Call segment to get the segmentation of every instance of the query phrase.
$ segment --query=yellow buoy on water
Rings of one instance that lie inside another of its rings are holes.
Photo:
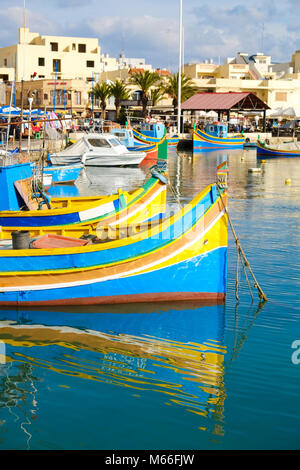
[[[285,184],[287,185],[291,185],[291,181],[292,182],[290,178],[288,178],[285,180]]]

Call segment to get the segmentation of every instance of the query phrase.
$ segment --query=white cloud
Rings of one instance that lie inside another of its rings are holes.
[[[124,49],[126,55],[133,57],[145,57],[147,62],[159,67],[176,66],[178,62],[178,12],[179,0],[152,0],[152,4],[145,0],[131,0],[125,4],[124,0],[84,0],[49,0],[45,2],[38,0],[27,0],[27,24],[30,29],[43,35],[57,35],[87,37],[98,37],[103,51],[115,57]],[[288,0],[284,3],[280,0],[254,0],[247,4],[239,0],[215,0],[213,4],[206,0],[190,0],[184,2],[185,54],[185,61],[198,61],[211,57],[216,60],[235,55],[239,51],[253,53],[261,51],[272,55],[275,61],[288,61],[295,50],[300,48],[299,18],[300,0]],[[1,47],[17,43],[18,29],[23,23],[23,0],[0,0],[1,6],[0,18],[1,24]],[[265,32],[262,37],[262,24]]]

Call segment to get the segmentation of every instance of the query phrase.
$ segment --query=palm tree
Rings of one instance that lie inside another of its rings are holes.
[[[165,92],[163,88],[155,88],[151,90],[150,91],[149,98],[152,102],[152,106],[156,106],[161,100],[165,94]]]
[[[124,81],[122,80],[116,80],[116,82],[110,85],[110,89],[111,97],[112,95],[115,99],[116,115],[116,120],[118,119],[121,106],[121,101],[123,100],[127,100],[130,98],[129,91]]]
[[[178,85],[179,73],[175,73],[174,75],[168,77],[168,82],[164,89],[165,93],[166,93],[173,99],[174,113],[176,113],[178,106]],[[181,73],[181,102],[183,102],[195,94],[199,90],[193,83],[192,79]]]
[[[141,72],[137,72],[132,75],[130,82],[131,83],[139,87],[142,93],[141,98],[143,109],[142,113],[144,118],[147,113],[147,105],[149,98],[149,94],[150,88],[161,83],[161,79],[158,73],[153,72],[147,71]]]
[[[101,82],[103,83],[97,83],[94,88],[93,92],[90,93],[94,93],[94,98],[99,100],[100,101],[101,113],[102,118],[105,119],[106,102],[111,96],[111,89],[110,85],[105,82]]]

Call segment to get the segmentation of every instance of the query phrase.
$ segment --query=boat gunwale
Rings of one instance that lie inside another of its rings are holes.
[[[50,216],[71,214],[81,212],[87,210],[96,208],[105,204],[119,200],[120,196],[125,194],[129,195],[131,199],[130,203],[120,210],[115,211],[119,214],[133,204],[146,193],[151,190],[153,186],[157,183],[158,179],[152,176],[144,183],[143,186],[131,192],[123,191],[121,190],[120,194],[96,196],[82,196],[67,198],[51,198],[51,202],[68,201],[74,201],[74,207],[59,207],[51,209],[22,211],[0,211],[0,217],[11,218],[19,217],[23,218],[40,217],[48,217]],[[88,201],[85,203],[83,202],[82,206],[76,207],[76,201],[80,202],[81,201]],[[114,213],[112,211],[101,216],[101,218],[109,216],[108,215]],[[94,200],[93,204],[88,206],[83,205],[89,203],[89,200]],[[100,218],[98,217],[88,220],[92,221]],[[87,223],[88,221],[80,222],[79,220],[78,224],[83,223]],[[105,202],[102,202],[104,198]]]
[[[11,258],[15,257],[19,258],[28,256],[32,257],[43,256],[77,254],[89,252],[97,252],[130,245],[149,238],[148,230],[128,237],[96,244],[77,247],[45,249],[4,250],[6,249],[0,250],[0,259],[6,257]],[[154,236],[166,230],[185,216],[186,205],[175,214],[167,218],[160,223],[155,225],[152,229],[151,236]],[[205,188],[188,204],[190,213],[195,206],[199,204],[204,197],[209,193],[216,184],[215,183],[209,185]],[[209,211],[213,209],[220,199],[219,195],[214,202],[204,211],[199,219],[194,223],[197,223],[206,216]],[[0,272],[0,277],[11,274],[8,272]],[[36,273],[41,273],[41,271],[36,271]],[[194,224],[193,224],[190,230],[193,228]]]

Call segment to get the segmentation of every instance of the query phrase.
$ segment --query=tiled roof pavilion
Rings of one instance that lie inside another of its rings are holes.
[[[182,110],[225,111],[264,111],[271,108],[253,93],[247,92],[230,92],[228,93],[197,93],[182,104]]]

